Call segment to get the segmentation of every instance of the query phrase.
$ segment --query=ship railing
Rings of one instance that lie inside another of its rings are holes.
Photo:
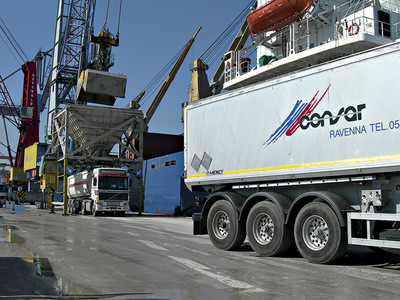
[[[400,12],[400,8],[399,3],[397,0],[381,0],[380,3],[382,8],[389,10],[389,11]]]
[[[393,38],[392,34],[395,28],[392,24],[372,18],[365,16],[354,16],[356,17],[346,19],[346,20],[336,24],[335,29],[335,39],[347,38],[351,36],[355,36],[359,34],[365,34],[389,38]]]
[[[356,16],[358,17],[348,18],[345,20],[347,21],[337,22],[334,28],[334,40],[338,40],[358,35],[365,34],[387,38],[392,39],[396,39],[400,37],[400,23],[392,24],[372,18],[365,16]],[[293,45],[291,49],[289,49],[287,55],[301,52],[308,49],[312,48],[313,46],[310,42],[310,35],[307,30],[306,34],[297,36],[292,44]],[[325,42],[331,41],[330,39]]]
[[[235,52],[234,51],[230,52],[230,59],[225,62],[224,80],[227,82],[236,78],[246,73],[250,72],[254,68],[258,67],[258,64],[252,61],[250,57],[251,55],[244,50],[240,50]]]
[[[356,6],[358,10],[349,15],[348,11],[353,11],[349,9],[349,3],[346,7],[347,10],[341,22],[339,20],[334,26],[334,35],[326,40],[325,43],[334,40],[339,40],[360,34],[365,34],[393,39],[399,38],[399,26],[396,24],[391,24],[384,21],[373,18],[367,15],[369,12],[356,5],[352,5],[353,9]],[[289,39],[287,42],[286,53],[283,53],[284,56],[288,56],[294,54],[307,50],[314,47],[314,42],[310,38],[309,22],[314,18],[306,18],[301,22],[290,26],[303,27],[307,29],[301,34],[289,34]],[[343,11],[345,6],[344,5],[342,9]],[[363,5],[366,6],[365,2]]]
[[[367,8],[373,4],[373,1],[351,1],[342,5],[337,8],[338,14],[342,18],[334,26],[334,35],[329,38],[324,42],[320,42],[320,44],[349,38],[364,34],[382,37],[394,40],[400,38],[400,22],[393,24],[374,18],[370,17],[371,12]],[[310,37],[309,22],[316,21],[311,18],[304,18],[303,21],[290,25],[287,30],[268,36],[270,40],[284,34],[289,37],[286,41],[285,51],[276,55],[278,60],[303,51],[313,48],[315,42]],[[248,57],[248,52],[250,47],[256,47],[257,43],[245,49],[232,53],[232,60],[225,64],[225,82],[232,80],[262,66],[256,58],[251,62],[243,62],[243,57]],[[391,0],[386,1],[381,5],[392,11],[400,11],[400,7]],[[302,34],[294,33],[303,26],[305,29]],[[268,43],[267,35],[262,43]]]
[[[381,21],[368,17],[364,15],[358,15],[354,16],[350,16],[345,20],[347,21],[337,22],[334,27],[334,36],[326,40],[325,42],[329,42],[333,40],[338,40],[361,34],[375,35],[385,37],[391,37],[391,33],[399,31],[393,27],[394,26],[385,22]],[[290,49],[287,49],[286,56],[298,53],[309,49],[313,47],[313,42],[310,38],[310,33],[307,29],[304,34],[295,36],[292,42],[288,40],[288,45],[291,45]],[[307,18],[302,24],[304,26],[308,26],[307,22],[309,22]]]
[[[371,17],[371,10],[367,9],[370,7],[376,6],[376,2],[372,0],[354,1],[352,0],[337,7],[336,10],[337,14],[342,19],[341,25],[347,30],[353,23],[358,25],[359,33],[362,33],[395,39],[398,34],[394,24],[390,24],[384,20],[384,17],[375,18]],[[380,6],[387,11],[385,12],[381,12],[388,14],[387,19],[390,19],[389,12],[393,12],[400,13],[400,6],[398,0],[380,0]],[[341,34],[342,29],[338,25],[335,29],[340,30],[340,32],[336,32],[339,39],[353,34],[352,27],[349,32]]]

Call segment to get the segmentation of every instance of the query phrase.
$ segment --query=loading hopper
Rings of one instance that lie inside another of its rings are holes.
[[[65,145],[65,139],[69,136],[73,143],[72,155],[81,153],[88,157],[107,157],[114,146],[120,141],[123,134],[128,128],[135,125],[136,122],[140,124],[136,127],[142,130],[143,118],[143,113],[139,110],[128,109],[109,107],[69,104],[58,113],[53,120],[53,125],[55,128],[53,136],[53,140],[55,143],[55,147]],[[63,141],[61,143],[56,141]]]

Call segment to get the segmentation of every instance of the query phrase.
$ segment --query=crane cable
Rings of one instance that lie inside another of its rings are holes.
[[[6,25],[2,18],[0,16],[0,30],[3,32],[9,43],[9,45],[8,46],[7,42],[3,37],[4,36],[1,37],[5,44],[19,64],[23,65],[22,64],[29,60],[28,56],[24,50],[21,46],[17,41],[11,32]],[[14,52],[9,46],[10,44],[14,50]],[[15,54],[19,56],[20,62],[18,59]]]
[[[110,0],[108,0],[107,5],[106,15],[105,22],[103,26],[103,31],[107,31],[106,28],[107,23],[108,19],[109,8]]]
[[[120,0],[119,14],[118,19],[117,32],[116,36],[119,37],[120,20],[121,16],[122,2],[122,0]]]
[[[255,0],[251,0],[249,5],[246,6],[228,27],[213,43],[201,56],[200,58],[207,61],[211,61],[211,63],[207,62],[207,64],[211,65],[219,58],[224,55],[227,48],[236,34],[237,30],[234,30],[241,26],[242,23],[248,12],[250,7],[254,4]],[[160,70],[157,74],[145,87],[141,92],[141,93],[145,92],[144,96],[139,102],[142,106],[149,99],[152,97],[152,96],[161,85],[165,77],[168,73],[172,66],[180,55],[186,46],[186,44],[167,64],[164,68]],[[128,103],[127,107],[130,105]],[[228,37],[232,36],[232,38]]]
[[[253,6],[256,1],[255,0],[251,0],[239,14],[228,26],[217,38],[206,50],[200,57],[203,61],[210,66],[214,64],[216,60],[220,58],[224,55],[226,50],[234,38],[239,28],[243,22],[249,11],[249,8]]]
[[[119,37],[120,19],[121,19],[122,1],[123,0],[120,0],[120,2],[118,18],[117,32],[116,37]],[[105,22],[103,26],[103,31],[108,31],[106,27],[108,21],[108,17],[109,11],[110,0],[108,0],[106,14]]]
[[[145,92],[145,95],[139,103],[142,105],[146,103],[148,99],[152,98],[152,96],[159,88],[167,75],[171,69],[173,65],[186,47],[186,43],[185,46],[180,49],[180,50],[157,74],[145,87],[141,92]]]

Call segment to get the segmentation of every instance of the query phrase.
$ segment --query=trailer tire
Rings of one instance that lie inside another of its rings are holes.
[[[338,218],[332,209],[327,204],[320,202],[311,202],[302,208],[296,218],[294,228],[296,246],[304,258],[313,263],[329,263],[341,257],[344,253],[347,247],[346,232],[344,227],[340,227]]]
[[[74,213],[73,208],[73,201],[74,200],[70,199],[69,206],[70,214],[73,214]]]
[[[287,250],[291,244],[293,237],[293,232],[291,228],[285,224],[284,215],[274,203],[268,201],[263,201],[258,203],[251,209],[247,218],[246,228],[250,245],[255,252],[262,256],[275,256]]]
[[[227,250],[231,250],[241,246],[245,240],[246,234],[245,226],[243,222],[239,222],[238,216],[232,205],[228,201],[224,200],[220,200],[213,204],[209,212],[207,220],[207,228],[209,237],[214,246],[220,249]]]
[[[78,200],[73,200],[72,205],[72,210],[74,214],[78,214],[79,212],[80,207],[79,207],[80,205]]]
[[[95,208],[95,204],[93,201],[92,206],[92,215],[95,217],[99,215],[99,213]]]

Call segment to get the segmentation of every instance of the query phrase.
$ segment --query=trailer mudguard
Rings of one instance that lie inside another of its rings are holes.
[[[292,202],[287,196],[274,192],[257,192],[246,199],[246,200],[240,213],[239,220],[246,220],[250,210],[257,203],[263,201],[271,201],[279,208],[282,215],[284,219],[286,218],[285,214],[287,213],[292,203]]]
[[[294,224],[294,221],[298,213],[303,206],[318,199],[320,199],[319,201],[328,203],[329,205],[334,211],[338,218],[340,226],[342,227],[346,226],[346,220],[342,213],[353,211],[355,211],[343,197],[337,194],[331,192],[323,191],[312,191],[303,194],[296,198],[290,208],[286,220],[286,224]]]
[[[229,202],[234,208],[239,220],[239,213],[245,201],[244,197],[234,192],[218,192],[213,194],[209,197],[204,205],[201,213],[197,213],[192,215],[192,219],[194,223],[193,232],[194,235],[198,235],[207,234],[207,219],[209,211],[212,206],[216,201],[221,200],[225,200]]]

